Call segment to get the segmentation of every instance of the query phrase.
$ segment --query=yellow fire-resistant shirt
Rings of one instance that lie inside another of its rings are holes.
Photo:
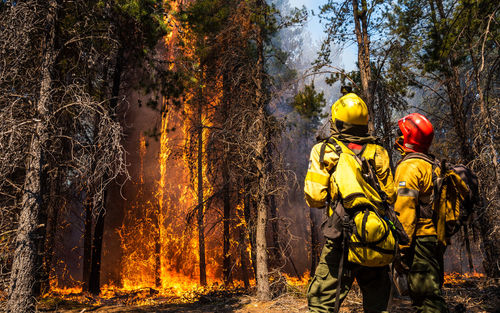
[[[323,165],[319,162],[322,143],[318,143],[313,147],[310,155],[308,172],[305,179],[304,188],[305,198],[307,203],[310,207],[321,208],[325,207],[328,193],[330,193],[331,198],[334,202],[338,195],[338,189],[335,182],[331,177],[339,158],[332,145],[326,145]],[[375,152],[374,161],[375,159],[375,171],[380,184],[381,189],[386,193],[390,204],[394,203],[395,199],[395,191],[388,153],[383,147],[377,146]]]
[[[432,175],[432,165],[425,160],[413,158],[403,161],[397,166],[395,174],[395,183],[397,190],[397,198],[394,209],[399,215],[398,217],[410,239],[410,245],[415,236],[436,235],[436,229],[432,220],[432,194],[433,190]],[[435,172],[439,176],[440,170],[437,166]],[[403,249],[409,246],[402,246]]]

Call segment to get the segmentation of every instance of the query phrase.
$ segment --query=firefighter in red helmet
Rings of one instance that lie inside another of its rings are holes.
[[[435,215],[433,203],[433,178],[440,176],[440,168],[435,165],[434,158],[428,151],[434,136],[434,130],[430,121],[424,116],[418,113],[411,113],[398,121],[398,136],[394,146],[403,156],[396,169],[395,178],[395,185],[397,189],[397,199],[395,205],[395,210],[399,215],[399,219],[410,239],[409,245],[401,246],[402,257],[399,263],[395,264],[398,271],[406,271],[408,275],[408,286],[413,305],[417,308],[417,312],[448,312],[441,290],[443,282],[443,261],[444,247],[438,243],[436,228],[433,221]]]

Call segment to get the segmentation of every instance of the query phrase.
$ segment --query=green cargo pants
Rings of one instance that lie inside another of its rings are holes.
[[[422,236],[415,239],[414,247],[410,253],[411,262],[410,271],[408,278],[410,296],[412,300],[413,304],[417,308],[417,312],[428,313],[444,313],[448,312],[446,304],[442,295],[441,286],[442,288],[444,274],[443,263],[444,248],[438,242],[436,236]]]
[[[363,296],[363,302],[364,312],[386,312],[390,294],[390,281],[388,273],[388,267],[366,267],[348,262],[344,262],[344,271],[341,282],[340,303],[344,300],[348,293],[352,285],[355,277],[359,285]],[[336,293],[338,286],[338,272],[340,260],[342,252],[341,247],[341,241],[327,239],[321,254],[319,263],[315,271],[315,275],[309,285],[307,293],[308,303],[310,312],[333,312],[335,307]]]

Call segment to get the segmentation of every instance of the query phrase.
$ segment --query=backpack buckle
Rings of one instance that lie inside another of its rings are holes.
[[[349,216],[347,215],[345,215],[342,220],[342,227],[345,229],[350,229],[351,225],[351,220]]]

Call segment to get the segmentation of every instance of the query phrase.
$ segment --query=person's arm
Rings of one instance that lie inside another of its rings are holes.
[[[320,154],[322,143],[314,145],[310,155],[308,172],[307,172],[304,184],[304,188],[305,200],[310,207],[320,208],[325,207],[326,202],[329,192],[333,200],[336,196],[336,190],[330,190],[329,186],[330,184],[330,172],[335,165],[339,157],[333,152],[333,148],[329,144],[325,148],[324,164],[320,164]]]
[[[417,213],[419,194],[420,190],[419,185],[420,176],[421,172],[418,168],[416,163],[410,160],[403,162],[397,167],[395,177],[395,183],[397,190],[397,198],[394,207],[400,221],[410,239],[410,243],[406,246],[401,246],[401,249],[408,248],[411,244],[413,242],[417,220]]]

